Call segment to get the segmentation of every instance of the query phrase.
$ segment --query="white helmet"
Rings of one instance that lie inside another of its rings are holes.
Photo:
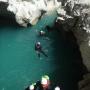
[[[41,80],[41,84],[47,84],[47,79],[46,78],[42,78]]]
[[[34,90],[34,85],[30,85],[29,88],[30,90]]]
[[[40,32],[43,33],[42,29]]]
[[[57,86],[57,88],[56,86],[54,90],[60,90],[60,87]]]
[[[40,45],[40,42],[37,42],[38,45]]]

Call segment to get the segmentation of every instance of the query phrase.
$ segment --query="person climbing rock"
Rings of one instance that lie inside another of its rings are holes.
[[[42,39],[49,40],[50,40],[47,36],[46,32],[41,30],[40,32],[39,30],[39,36],[41,37],[45,37]]]
[[[36,42],[35,46],[35,50],[38,55],[39,59],[40,57],[41,52],[44,56],[48,57],[46,53],[45,55],[45,53],[42,49],[41,43],[40,42]]]

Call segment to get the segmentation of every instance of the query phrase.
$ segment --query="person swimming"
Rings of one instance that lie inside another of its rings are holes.
[[[49,40],[50,40],[49,37],[48,37],[46,32],[42,30],[40,30],[38,35],[40,36],[38,37],[45,37],[42,39]]]
[[[41,52],[44,56],[48,57],[46,53],[45,55],[45,53],[42,49],[41,43],[40,42],[36,42],[35,47],[35,51],[37,52],[39,59],[40,57]]]
[[[40,32],[39,30],[39,36],[46,36],[46,32],[41,30]]]
[[[50,79],[48,75],[43,75],[41,78],[41,80],[37,80],[36,82],[31,84],[27,87],[26,86],[25,90],[61,90],[59,86],[53,87],[52,87]]]

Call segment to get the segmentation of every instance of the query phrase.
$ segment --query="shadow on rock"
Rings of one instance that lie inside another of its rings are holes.
[[[82,61],[82,58],[81,53],[79,49],[79,47],[77,43],[77,41],[73,33],[72,32],[72,31],[65,32],[67,31],[65,31],[60,29],[60,27],[55,28],[54,26],[55,31],[54,29],[54,32],[53,30],[54,36],[52,36],[53,40],[54,40],[52,44],[53,49],[54,48],[53,52],[54,62],[53,62],[55,67],[55,71],[52,74],[52,80],[54,81],[53,86],[59,85],[61,88],[61,90],[78,90],[78,81],[82,79],[83,74],[87,73],[87,70]],[[58,28],[58,32],[57,30]]]

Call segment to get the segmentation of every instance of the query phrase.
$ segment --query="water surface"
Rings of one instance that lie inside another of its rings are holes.
[[[48,25],[53,25],[53,23],[56,17],[56,12],[54,12],[49,16],[44,16],[38,23],[38,24],[32,27],[24,28],[19,27],[15,26],[5,25],[7,26],[0,26],[0,90],[24,90],[25,87],[33,82],[35,82],[40,79],[42,75],[46,74],[50,76],[52,81],[52,84],[55,85],[60,85],[62,89],[63,90],[75,90],[75,86],[73,81],[75,77],[75,72],[77,73],[78,72],[73,70],[73,68],[75,68],[74,70],[76,70],[76,66],[75,67],[72,64],[72,50],[70,54],[66,54],[70,52],[67,51],[71,49],[71,48],[72,47],[67,45],[71,45],[64,41],[61,35],[60,38],[59,35],[57,32],[52,32],[48,34],[50,36],[48,36],[50,40],[45,40],[47,39],[38,37],[38,31],[44,29],[45,26]],[[42,59],[40,60],[34,50],[34,45],[36,41],[40,41],[43,47],[43,48],[48,55],[48,58],[47,58],[42,55],[41,56]],[[59,38],[58,40],[58,36]]]

